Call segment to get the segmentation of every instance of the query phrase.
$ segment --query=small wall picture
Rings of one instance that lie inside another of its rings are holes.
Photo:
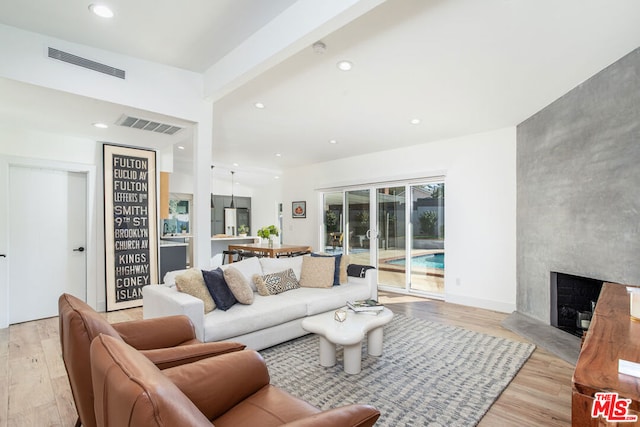
[[[296,202],[292,202],[292,218],[306,218],[306,202],[304,201],[294,201]]]

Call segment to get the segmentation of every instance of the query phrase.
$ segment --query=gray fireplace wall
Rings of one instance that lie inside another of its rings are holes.
[[[549,324],[550,315],[550,272],[554,271],[619,283],[640,285],[640,47],[597,74],[519,125],[517,133],[517,311]]]

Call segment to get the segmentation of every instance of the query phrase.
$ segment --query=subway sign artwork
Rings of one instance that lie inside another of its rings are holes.
[[[142,287],[157,282],[157,241],[155,155],[154,151],[104,145],[105,157],[104,161],[105,171],[105,236],[107,267],[107,310],[140,306],[142,298]]]

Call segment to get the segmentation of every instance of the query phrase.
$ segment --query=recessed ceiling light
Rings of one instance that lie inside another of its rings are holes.
[[[330,142],[328,143],[333,144],[337,144],[337,140],[333,139],[332,139],[328,141]]]
[[[90,5],[89,6],[89,10],[98,16],[105,18],[112,18],[114,15],[113,11],[108,7],[104,5],[100,4],[92,4]]]
[[[265,107],[265,105],[264,104],[260,102],[257,102],[253,105],[257,108],[260,109],[264,109]]]
[[[353,63],[349,61],[344,60],[339,62],[338,61],[337,66],[338,68],[343,71],[348,71],[352,69],[353,65]]]
[[[420,124],[420,119],[415,118],[411,120],[410,123],[414,125]]]
[[[98,123],[93,123],[93,126],[97,128],[103,129],[107,129],[108,127],[108,125],[104,123],[96,122]]]
[[[178,149],[183,150],[186,148],[183,146],[177,146]]]
[[[274,179],[278,179],[281,177],[278,176],[274,176]]]
[[[237,163],[233,163],[234,168],[235,167],[238,167],[240,165]]]
[[[277,157],[281,157],[282,156],[281,153],[276,153],[275,156]]]

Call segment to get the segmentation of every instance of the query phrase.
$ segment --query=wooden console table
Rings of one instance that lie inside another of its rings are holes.
[[[572,410],[572,427],[597,426],[640,426],[640,378],[618,373],[618,359],[640,363],[640,322],[631,319],[629,313],[629,303],[630,297],[624,285],[605,283],[602,288],[590,326],[573,375]],[[639,415],[639,421],[634,423],[625,422],[607,423],[602,417],[593,419],[591,414],[594,397],[596,392],[617,392],[620,398],[631,399],[628,415]]]

